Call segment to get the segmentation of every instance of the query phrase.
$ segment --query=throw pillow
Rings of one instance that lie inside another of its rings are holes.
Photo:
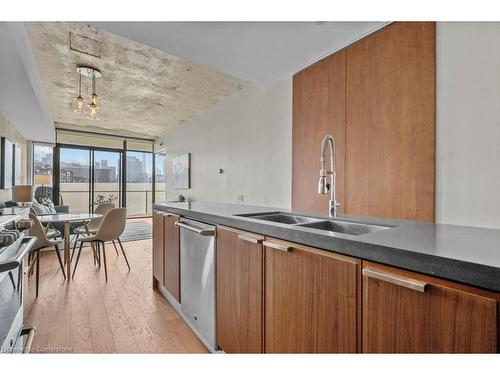
[[[50,198],[46,197],[42,197],[40,203],[48,209],[48,213],[53,214],[57,213],[56,212],[55,207],[53,203]]]
[[[32,207],[35,211],[37,215],[45,215],[50,213],[48,208],[45,206],[37,202],[33,202]]]

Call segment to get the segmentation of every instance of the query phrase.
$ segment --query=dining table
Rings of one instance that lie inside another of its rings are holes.
[[[59,213],[57,214],[52,214],[40,215],[39,219],[42,224],[46,224],[45,231],[47,232],[50,227],[53,223],[63,223],[64,227],[64,264],[66,267],[67,280],[70,281],[71,269],[70,253],[71,229],[71,223],[82,223],[88,235],[91,234],[88,227],[88,223],[90,220],[102,217],[104,215],[92,213]],[[93,244],[91,245],[95,257],[96,251]]]

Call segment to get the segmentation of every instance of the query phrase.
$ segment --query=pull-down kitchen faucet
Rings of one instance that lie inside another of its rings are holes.
[[[322,144],[321,153],[321,166],[319,182],[318,187],[318,194],[327,194],[330,189],[331,195],[329,202],[329,216],[334,218],[337,217],[337,210],[341,203],[336,202],[336,174],[335,151],[335,146],[333,137],[330,135],[326,135],[323,140]],[[326,147],[328,143],[330,147],[330,171],[325,170],[326,156]],[[330,183],[326,182],[327,175],[330,175]]]

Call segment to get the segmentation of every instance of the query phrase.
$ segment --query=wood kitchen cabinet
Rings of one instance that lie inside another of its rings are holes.
[[[352,215],[385,217],[415,220],[434,221],[435,157],[435,22],[396,22],[388,27],[367,37],[347,48],[346,103],[346,169],[344,213]]]
[[[497,308],[498,294],[398,269],[369,262],[363,262],[363,352],[374,353],[493,353],[497,351]]]
[[[180,236],[179,229],[174,223],[179,220],[179,216],[171,213],[156,210],[153,214],[153,257],[152,263],[153,273],[153,285],[154,289],[160,285],[164,286],[177,301],[180,302]]]
[[[153,212],[152,247],[152,263],[153,283],[153,287],[156,288],[159,284],[164,286],[164,219],[163,212],[159,211],[155,211]]]
[[[435,171],[435,22],[396,22],[354,43],[295,74],[293,80],[292,155],[292,209],[296,211],[327,213],[329,195],[317,195],[317,183],[319,175],[321,144],[324,136],[330,134],[335,138],[337,178],[337,198],[340,203],[340,212],[345,215],[374,216],[415,220],[434,221]]]
[[[346,51],[340,51],[320,61],[293,76],[293,116],[292,139],[292,209],[298,211],[328,214],[328,205],[329,195],[317,194],[317,183],[319,175],[321,145],[325,135],[330,134],[335,138],[336,153],[337,199],[341,202],[345,201],[344,191],[345,175],[345,125],[346,62]],[[343,212],[344,206],[338,208]]]
[[[216,260],[217,278],[217,299],[216,303],[217,325],[217,345],[227,353],[261,353],[263,349],[263,250],[262,242],[263,236],[223,227],[217,227],[217,256]]]
[[[266,239],[264,243],[265,275],[265,337],[264,348],[266,353],[354,353],[360,350],[360,286],[361,262],[356,259],[292,243],[274,239]]]
[[[180,283],[180,229],[174,224],[179,220],[179,216],[171,213],[165,212],[164,215],[163,227],[164,247],[164,286],[178,302],[181,302]]]

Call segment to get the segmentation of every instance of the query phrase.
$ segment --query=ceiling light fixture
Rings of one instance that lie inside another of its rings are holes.
[[[98,97],[96,93],[95,83],[95,75],[92,75],[92,92],[90,102],[88,105],[88,109],[87,116],[88,119],[95,120],[99,119],[98,112],[98,108],[97,101]]]
[[[98,105],[98,96],[96,93],[96,79],[101,77],[102,75],[100,71],[94,68],[86,66],[80,66],[76,69],[79,75],[79,79],[78,96],[74,100],[74,108],[75,112],[85,113],[88,119],[94,120],[98,120],[100,116],[98,116],[100,107]],[[87,104],[81,95],[81,82],[82,76],[90,79],[90,85],[91,92],[88,98]]]
[[[81,95],[81,78],[82,78],[81,74],[78,74],[78,96],[75,97],[73,101],[73,108],[74,112],[84,113],[85,102],[84,99]]]

